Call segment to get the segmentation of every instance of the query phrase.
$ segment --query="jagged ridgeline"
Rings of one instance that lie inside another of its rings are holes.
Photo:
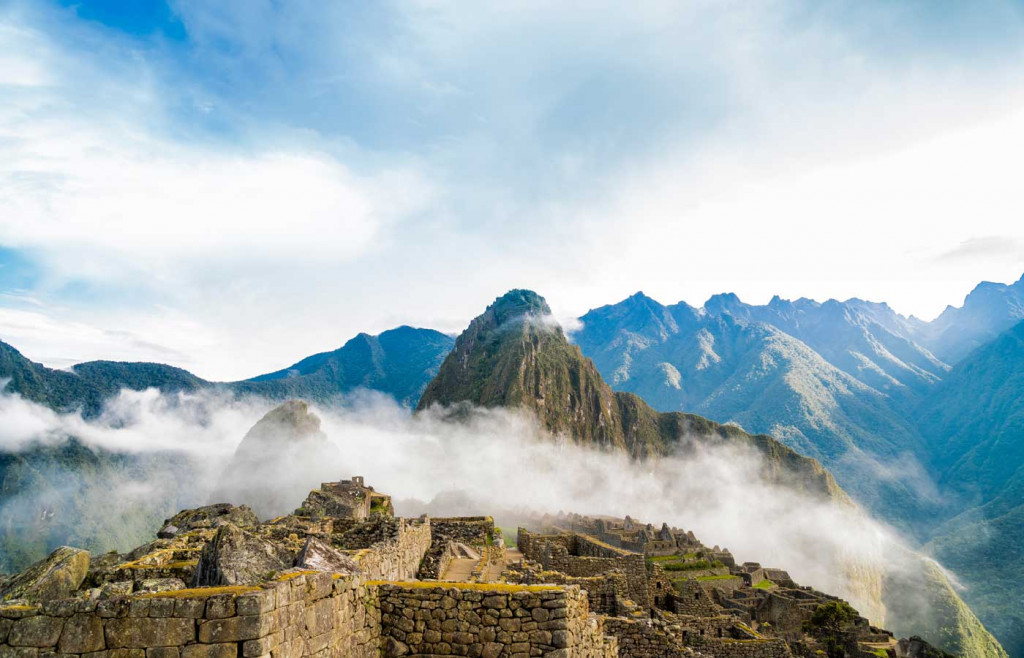
[[[583,356],[578,347],[570,343],[555,321],[545,300],[530,290],[514,290],[496,300],[456,339],[454,348],[424,392],[417,408],[422,410],[434,405],[452,406],[467,403],[484,407],[525,408],[535,412],[543,427],[578,444],[600,448],[622,450],[637,458],[686,454],[701,445],[727,444],[755,449],[763,458],[764,471],[770,480],[809,493],[849,502],[830,474],[814,460],[802,456],[767,435],[751,435],[734,426],[721,425],[690,413],[658,413],[636,395],[611,390],[591,361]]]
[[[102,410],[104,403],[123,389],[138,390],[153,388],[169,393],[209,390],[239,395],[253,395],[280,400],[295,398],[327,403],[360,388],[382,392],[409,406],[414,405],[452,346],[453,338],[438,331],[402,326],[374,336],[361,333],[336,350],[313,355],[281,370],[236,382],[210,382],[182,369],[162,364],[96,361],[79,364],[67,371],[49,368],[26,358],[12,346],[0,341],[0,380],[6,380],[6,390],[55,410],[68,412],[81,411],[85,417],[95,416]]]

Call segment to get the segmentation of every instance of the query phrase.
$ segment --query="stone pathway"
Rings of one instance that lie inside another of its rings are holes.
[[[465,582],[470,580],[471,575],[479,560],[470,558],[454,558],[445,573],[441,579],[448,581],[458,581]]]

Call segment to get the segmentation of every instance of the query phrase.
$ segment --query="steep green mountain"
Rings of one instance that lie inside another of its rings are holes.
[[[7,380],[6,391],[18,393],[23,397],[58,411],[70,411],[80,409],[87,415],[94,415],[102,408],[103,402],[123,388],[139,390],[152,387],[168,393],[195,390],[209,384],[184,370],[163,364],[98,361],[80,364],[70,371],[51,369],[29,360],[9,344],[0,342],[0,381]]]
[[[1024,579],[1024,389],[1024,321],[964,358],[918,409],[922,430],[932,450],[934,467],[944,488],[957,497],[958,507],[964,511],[937,529],[928,547],[935,556],[956,573],[967,587],[963,595],[988,626],[998,635],[1013,656],[1024,655],[1024,601],[1018,584]]]
[[[36,444],[16,453],[0,452],[0,572],[18,571],[61,545],[72,544],[100,552],[117,548],[124,549],[150,536],[165,518],[180,508],[200,502],[194,488],[181,484],[192,482],[193,466],[182,453],[123,454],[90,447],[73,439],[52,445]]]
[[[592,362],[583,356],[578,347],[569,343],[561,329],[552,320],[547,303],[533,291],[514,290],[493,302],[456,340],[455,347],[443,363],[436,378],[427,387],[417,407],[421,410],[436,404],[448,406],[467,403],[485,407],[526,408],[536,413],[542,425],[554,434],[563,435],[578,444],[626,451],[636,458],[663,455],[689,448],[681,437],[696,437],[701,441],[726,442],[753,447],[766,458],[766,467],[779,479],[802,490],[843,500],[847,498],[831,477],[815,460],[806,458],[765,435],[751,435],[732,426],[723,426],[690,413],[658,413],[634,394],[611,391]]]
[[[658,413],[633,393],[614,392],[576,345],[571,345],[551,317],[546,301],[531,291],[514,290],[492,303],[460,336],[418,404],[420,411],[437,404],[456,409],[464,403],[487,407],[524,408],[536,414],[543,427],[582,445],[627,451],[636,458],[684,453],[699,444],[720,443],[754,447],[762,456],[765,476],[775,482],[852,506],[851,501],[816,460],[803,456],[767,435],[751,435],[732,425],[720,425],[696,415],[673,412]],[[875,592],[878,606],[888,608],[887,622],[904,633],[906,628],[941,640],[942,644],[967,656],[1001,658],[1005,652],[953,590],[944,574],[919,555],[904,550],[905,555],[886,565],[851,564],[845,567],[863,589]],[[760,343],[745,335],[750,328],[730,318],[715,319],[734,332],[727,344],[719,346],[708,331],[680,353],[719,390],[731,390],[745,381],[754,380],[753,391],[765,389],[756,379],[777,369],[776,361],[792,361],[813,356],[813,350],[763,324],[752,330]],[[643,358],[644,346],[663,339],[681,324],[667,309],[642,298],[635,304],[613,310],[616,317],[641,329],[628,335],[608,330],[601,338],[615,342],[626,354],[611,371],[618,376],[627,375]],[[748,372],[714,371],[713,365],[723,362],[722,354],[740,360],[747,349],[757,355]],[[864,386],[834,369],[829,374],[839,382],[835,387]],[[783,375],[782,386],[797,387]],[[774,342],[781,344],[768,351],[764,345]],[[785,349],[803,353],[793,356]],[[847,441],[847,449],[857,441]]]
[[[207,389],[227,390],[239,394],[252,394],[281,400],[298,397],[317,402],[329,402],[360,387],[386,393],[408,407],[414,404],[454,342],[451,337],[436,331],[403,326],[374,336],[361,333],[337,350],[311,356],[286,369],[244,381],[222,383],[206,381],[182,369],[161,364],[97,361],[78,364],[69,371],[51,369],[27,359],[11,346],[0,342],[0,380],[8,380],[6,390],[58,411],[81,410],[86,417],[98,414],[106,400],[122,389],[138,390],[156,388],[166,393]]]
[[[922,493],[912,480],[890,475],[891,464],[924,453],[924,446],[912,425],[893,408],[890,398],[828,362],[807,344],[768,324],[750,319],[750,313],[728,314],[726,308],[740,309],[737,300],[717,300],[715,312],[700,312],[683,304],[667,307],[639,293],[618,304],[595,309],[582,317],[583,327],[573,338],[618,390],[633,392],[661,411],[688,410],[724,422],[733,421],[754,432],[770,434],[801,453],[819,460],[837,477],[841,486],[879,515],[919,532],[917,521],[935,513],[936,502]]]

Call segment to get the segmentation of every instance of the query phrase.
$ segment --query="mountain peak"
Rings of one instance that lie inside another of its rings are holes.
[[[550,315],[551,311],[545,299],[533,291],[525,289],[513,289],[496,299],[487,309],[494,317],[497,325],[503,324],[509,320],[524,316],[543,316]]]

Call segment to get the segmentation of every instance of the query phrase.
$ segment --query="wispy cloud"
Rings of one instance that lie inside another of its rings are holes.
[[[907,248],[934,255],[980,235],[1017,235],[1021,200],[1005,184],[1019,157],[1023,21],[1013,2],[972,3],[937,12],[929,3],[692,2],[588,5],[587,10],[534,2],[503,8],[439,2],[351,4],[178,1],[155,17],[181,32],[116,20],[87,8],[12,1],[0,13],[0,163],[0,245],[29,254],[42,272],[28,293],[60,309],[60,318],[141,334],[155,314],[176,313],[203,327],[204,346],[184,339],[170,348],[192,354],[206,377],[234,378],[269,370],[316,350],[333,348],[358,331],[449,317],[454,331],[496,294],[511,287],[536,287],[568,316],[643,287],[662,299],[700,299],[726,288],[755,300],[784,296],[887,298],[899,311],[929,314],[949,301],[942,290],[921,294],[921,268],[960,285],[1002,274],[907,259]],[[47,354],[61,353],[56,334]]]

